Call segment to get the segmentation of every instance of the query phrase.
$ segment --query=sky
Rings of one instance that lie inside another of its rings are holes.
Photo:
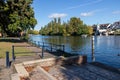
[[[61,22],[67,22],[72,17],[76,17],[81,19],[84,23],[85,24],[89,25],[98,24],[112,23],[118,21],[120,21],[120,0],[33,0],[33,2],[32,6],[34,10],[35,16],[35,17],[37,20],[37,25],[35,26],[35,30],[40,30],[42,26],[46,25],[47,24],[52,20],[55,18],[61,17]]]

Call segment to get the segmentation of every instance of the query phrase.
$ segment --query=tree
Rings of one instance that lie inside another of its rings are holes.
[[[2,30],[6,33],[8,34],[6,35],[12,36],[16,36],[17,33],[17,35],[22,31],[26,31],[32,28],[32,30],[37,23],[36,19],[34,17],[34,12],[32,7],[31,6],[31,5],[33,1],[34,0],[8,0],[4,1],[6,0],[1,0],[2,3],[0,4],[0,8],[4,9],[1,11],[0,12],[1,13],[0,16],[1,19],[0,20],[4,20],[2,21],[0,21],[0,23]],[[2,7],[1,8],[1,4],[6,4]]]
[[[9,15],[8,17],[9,14],[7,4],[5,1],[6,0],[0,0],[0,25],[2,36],[3,36],[7,35],[5,34],[7,30],[7,26],[9,23]]]
[[[73,18],[70,18],[70,20],[66,22],[63,22],[63,24],[61,24],[61,19],[60,18],[56,19],[56,18],[52,21],[48,23],[48,24],[41,28],[40,33],[46,35],[66,35],[64,36],[77,35],[88,34],[92,34],[92,29],[88,26],[85,24],[83,24],[83,21],[79,18],[75,17],[71,17]]]
[[[73,17],[71,18],[70,19],[69,24],[71,32],[72,35],[76,35],[80,26],[83,25],[83,21],[80,20],[80,18]]]

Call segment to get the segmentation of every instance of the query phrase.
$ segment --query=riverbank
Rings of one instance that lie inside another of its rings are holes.
[[[35,52],[31,54],[33,55],[29,55],[25,56],[27,55],[22,56],[24,55],[20,56],[20,55],[16,57],[16,60],[12,63],[10,68],[6,68],[5,63],[5,58],[1,58],[0,61],[0,80],[10,80],[10,78],[11,74],[15,73],[14,67],[13,64],[18,63],[20,63],[25,61],[29,61],[33,60],[32,61],[36,60],[41,59],[40,55],[38,54],[41,54],[41,49],[36,47],[24,47],[25,52],[26,51],[28,50],[29,51],[25,53],[31,52]],[[78,68],[82,70],[80,70],[80,74],[82,77],[86,77],[81,80],[85,80],[83,79],[87,80],[85,79],[90,80],[91,78],[89,77],[95,78],[97,77],[93,77],[97,75],[98,77],[100,76],[102,76],[97,73],[100,73],[101,75],[101,72],[98,71],[103,71],[102,74],[103,77],[104,77],[103,75],[106,74],[112,74],[114,76],[115,74],[120,75],[117,73],[111,72],[109,69],[109,71],[105,69],[100,69],[102,68],[98,69],[97,67],[93,66],[91,67],[86,65],[82,65],[87,68],[80,67]],[[5,41],[1,41],[0,43],[0,47],[2,47],[1,50],[2,48],[3,52],[7,50],[11,51],[11,46],[14,45],[30,45],[25,42],[13,42],[15,41],[9,42]],[[44,57],[47,58],[51,57],[55,57],[54,55],[50,54],[49,54],[46,52],[45,51]],[[71,65],[67,66],[73,68],[71,69],[76,69],[76,65],[75,67],[71,67],[74,65]],[[20,48],[18,51],[20,51],[21,51],[22,54],[23,52]],[[93,71],[94,71],[95,69],[96,73],[94,72],[90,72]],[[90,67],[90,69],[88,72],[88,68]],[[37,76],[35,74],[36,77],[34,77],[34,80]],[[70,72],[68,71],[66,71],[66,73]],[[3,51],[3,47],[4,45],[4,49]],[[61,74],[65,74],[63,73],[61,72]],[[70,76],[68,74],[65,75],[68,76],[66,75]],[[15,50],[16,52],[18,50]],[[19,52],[17,52],[17,53],[21,53]],[[85,74],[82,73],[84,72]],[[108,79],[103,79],[106,80]],[[75,70],[74,72],[76,72]],[[90,75],[91,73],[91,77]],[[110,78],[112,78],[111,76]],[[88,78],[90,79],[87,79]]]
[[[120,56],[117,55],[120,54],[120,36],[110,35],[112,36],[95,36],[94,39],[94,53],[93,57],[92,57],[91,53],[92,55],[92,50],[91,50],[92,48],[91,37],[89,37],[89,36],[85,38],[86,37],[75,36],[71,36],[67,37],[63,36],[45,36],[37,35],[33,35],[29,38],[32,40],[38,42],[36,41],[47,43],[49,43],[61,45],[61,44],[65,46],[65,52],[71,53],[74,54],[84,54],[88,56],[88,61],[91,62],[94,56],[94,59],[95,61],[103,63],[111,66],[116,68],[120,68]]]

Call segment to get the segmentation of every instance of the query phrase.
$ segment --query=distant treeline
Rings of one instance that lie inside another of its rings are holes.
[[[61,19],[59,18],[53,18],[55,19],[51,21],[46,25],[40,29],[39,33],[43,35],[61,35],[65,36],[78,35],[86,34],[90,35],[94,32],[93,31],[92,27],[85,24],[83,22],[80,18],[75,17],[71,17],[73,18],[70,18],[70,20],[66,22],[61,23]]]

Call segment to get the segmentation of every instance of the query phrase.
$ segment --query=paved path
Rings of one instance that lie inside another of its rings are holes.
[[[12,64],[16,63],[20,63],[26,61],[34,60],[41,59],[41,53],[42,55],[41,51],[42,52],[40,48],[34,47],[24,47],[27,48],[31,51],[32,51],[34,55],[30,56],[28,56],[16,57],[16,60],[13,62],[12,63],[10,68],[6,68],[6,64],[4,63],[6,63],[5,58],[3,59],[4,58],[0,59],[0,80],[10,80],[10,78],[11,74],[15,72],[13,69],[13,65]],[[47,52],[44,53],[44,58],[56,57],[55,56],[55,55],[50,54]],[[23,45],[27,45],[29,44],[25,44]],[[20,45],[22,45],[21,43]]]
[[[48,68],[48,73],[54,77],[58,80],[120,80],[120,74],[112,72],[108,70],[95,66],[94,66],[90,64],[85,64],[87,65],[69,65],[61,66],[57,65],[52,67],[49,69]],[[38,79],[46,80],[50,80],[46,78],[45,77],[44,79],[45,75],[41,75],[41,73],[36,67],[31,73],[32,75],[30,77],[31,80],[40,80]]]

